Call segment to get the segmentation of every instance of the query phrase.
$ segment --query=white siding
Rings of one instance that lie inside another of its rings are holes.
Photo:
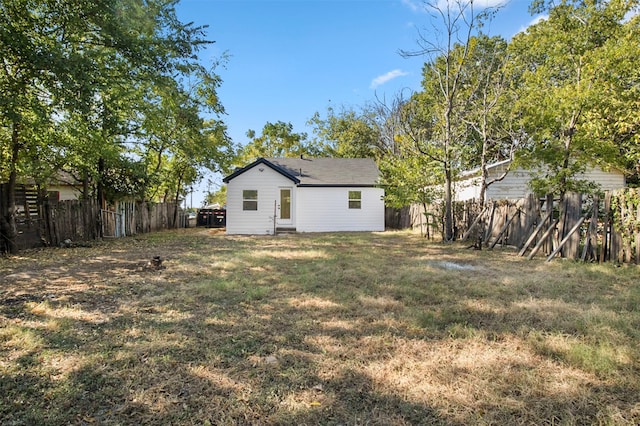
[[[587,170],[587,172],[578,176],[581,179],[586,179],[597,183],[603,191],[610,191],[623,188],[626,186],[626,181],[623,173],[616,170],[604,171],[598,167],[594,167],[594,168]]]
[[[495,182],[487,188],[486,199],[502,200],[509,199],[518,199],[526,197],[530,193],[532,192],[529,187],[529,183],[532,177],[531,172],[518,168],[509,172],[502,181]],[[502,175],[503,170],[497,170],[490,173],[489,179],[493,179]]]
[[[297,189],[296,228],[298,232],[322,232],[345,231],[384,231],[384,204],[383,200],[384,190],[379,188],[321,187],[301,187]],[[349,202],[348,197],[349,191],[361,191],[361,209],[349,209]]]
[[[455,182],[454,188],[455,196],[455,201],[461,201],[479,198],[480,194],[480,177],[474,177]]]
[[[70,200],[77,200],[81,198],[81,191],[73,187],[69,186],[55,186],[55,185],[48,188],[49,191],[55,191],[59,192],[59,201]]]
[[[272,234],[274,226],[274,203],[279,203],[279,187],[292,187],[292,197],[294,201],[296,189],[293,182],[270,168],[262,165],[258,165],[235,177],[227,185],[227,213],[226,232],[230,234]],[[243,190],[258,190],[258,211],[243,211]],[[295,216],[292,214],[293,223],[295,226]],[[292,205],[292,213],[295,211]]]
[[[526,197],[531,191],[528,185],[533,176],[532,172],[519,168],[509,172],[503,180],[492,184],[487,188],[486,199],[492,199],[496,200],[505,199],[518,199]],[[597,183],[602,190],[611,190],[623,188],[625,185],[625,180],[624,176],[621,172],[614,170],[606,172],[598,167],[589,168],[584,174],[577,175],[577,179],[585,179]],[[456,200],[466,200],[479,197],[480,187],[480,179],[478,176],[458,182],[456,186]],[[502,166],[494,169],[490,169],[489,180],[498,177],[503,173]]]

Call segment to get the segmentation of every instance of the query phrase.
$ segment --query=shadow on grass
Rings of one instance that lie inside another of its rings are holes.
[[[563,284],[550,273],[538,278],[531,263],[499,264],[494,255],[471,253],[401,235],[324,235],[319,237],[206,239],[187,234],[184,243],[198,248],[198,253],[175,254],[166,272],[146,273],[130,268],[137,261],[111,254],[105,267],[93,270],[88,260],[78,270],[65,272],[75,286],[51,285],[45,278],[21,288],[6,289],[0,301],[0,314],[8,325],[0,334],[1,377],[0,386],[0,418],[3,424],[267,424],[376,424],[381,425],[503,423],[592,423],[601,419],[632,424],[639,418],[638,349],[611,356],[613,363],[601,371],[571,357],[571,344],[590,344],[606,327],[612,328],[610,340],[632,349],[638,337],[631,331],[638,320],[637,311],[619,312],[626,305],[624,294],[601,299],[593,294],[570,297],[558,288],[590,290],[584,283]],[[483,265],[480,269],[458,271],[438,270],[429,259],[441,257],[463,264]],[[598,292],[603,286],[597,273],[589,278]],[[174,251],[181,241],[169,240]],[[157,242],[152,252],[165,249]]]

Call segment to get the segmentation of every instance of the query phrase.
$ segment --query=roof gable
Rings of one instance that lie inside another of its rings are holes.
[[[368,158],[260,158],[250,165],[238,170],[222,180],[227,183],[234,178],[259,164],[263,164],[295,182],[299,186],[340,186],[363,187],[372,187],[377,185],[379,177],[379,171],[374,161]]]
[[[295,183],[299,185],[300,181],[298,178],[272,163],[263,158],[260,158],[252,163],[242,168],[238,169],[230,175],[224,178],[222,182],[227,183],[234,178],[259,165],[263,165],[268,167],[287,178],[293,181]]]

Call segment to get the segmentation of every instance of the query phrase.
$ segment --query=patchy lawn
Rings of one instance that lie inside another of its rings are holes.
[[[229,237],[211,230],[191,229],[110,241],[87,247],[33,251],[0,260],[0,423],[4,425],[57,424],[340,425],[501,424],[640,424],[640,268],[609,265],[586,265],[565,261],[523,260],[510,251],[471,251],[460,246],[431,243],[414,234],[400,233],[295,235],[275,237]],[[165,269],[154,270],[146,262],[161,255]]]

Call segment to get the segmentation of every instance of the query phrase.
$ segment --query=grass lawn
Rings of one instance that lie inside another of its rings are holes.
[[[531,261],[517,257],[511,250],[478,251],[426,241],[414,234],[396,232],[249,237],[227,236],[208,229],[191,229],[144,235],[74,248],[33,251],[0,260],[0,425],[64,424],[339,425],[520,424],[640,424],[640,270],[637,266],[591,265],[558,260],[546,264],[542,256]],[[163,257],[165,269],[148,269],[146,262],[156,255]]]

